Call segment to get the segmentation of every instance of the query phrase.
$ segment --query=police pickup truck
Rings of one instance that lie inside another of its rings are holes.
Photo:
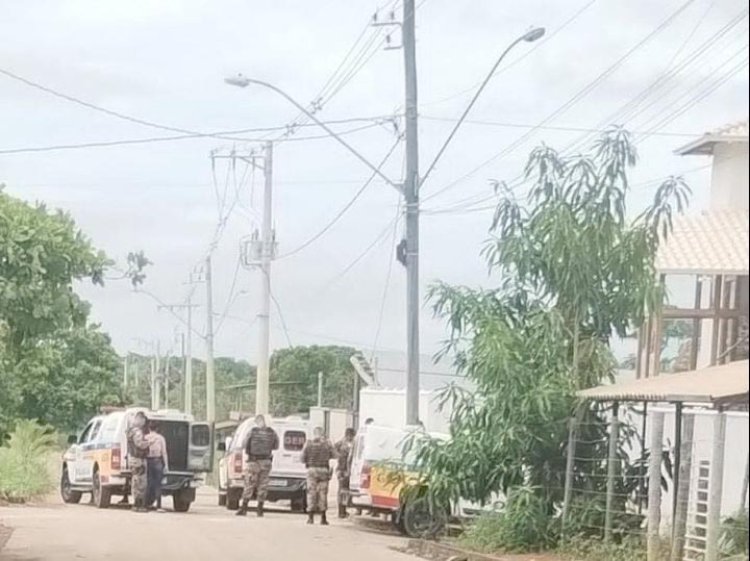
[[[158,422],[160,432],[166,440],[169,464],[162,483],[162,495],[172,495],[174,511],[187,512],[195,498],[196,488],[204,482],[206,473],[211,470],[213,459],[212,430],[210,424],[195,422],[191,415],[172,410],[149,411],[143,408],[130,408],[110,411],[92,418],[80,434],[69,437],[70,446],[63,455],[60,489],[63,501],[67,503],[79,503],[83,494],[90,493],[95,507],[106,508],[110,505],[112,496],[130,494],[130,471],[128,467],[127,444],[127,430],[137,411],[143,411],[148,418]]]

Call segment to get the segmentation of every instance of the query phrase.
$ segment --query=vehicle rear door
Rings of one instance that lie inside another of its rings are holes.
[[[280,448],[274,455],[274,471],[284,475],[305,475],[305,468],[302,461],[302,454],[307,438],[307,430],[303,427],[285,427],[280,432]]]
[[[190,435],[188,449],[188,471],[207,472],[212,471],[213,465],[213,452],[212,439],[213,428],[211,424],[207,423],[191,423],[190,428]]]

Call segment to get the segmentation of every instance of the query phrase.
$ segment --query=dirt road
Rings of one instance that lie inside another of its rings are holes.
[[[90,506],[54,504],[37,507],[0,508],[0,521],[14,529],[12,536],[0,554],[2,561],[68,561],[81,559],[121,561],[202,561],[216,558],[225,561],[351,561],[414,561],[413,557],[396,552],[390,547],[404,544],[399,538],[366,531],[347,521],[332,520],[330,527],[306,526],[304,516],[282,512],[270,512],[262,520],[252,516],[240,518],[215,505],[215,495],[206,490],[200,494],[197,502],[188,514],[164,513],[136,514],[123,509],[98,510]]]

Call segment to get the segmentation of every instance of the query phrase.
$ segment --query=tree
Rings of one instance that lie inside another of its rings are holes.
[[[116,394],[118,386],[112,384],[113,377],[119,373],[119,362],[107,336],[88,323],[89,305],[73,291],[73,282],[86,280],[103,286],[106,272],[115,265],[102,251],[97,250],[69,216],[61,211],[49,211],[44,204],[31,205],[6,193],[0,184],[0,437],[5,434],[15,416],[37,417],[61,428],[68,428],[94,411],[97,401]],[[139,285],[144,279],[143,270],[150,263],[140,251],[128,255],[126,270],[119,276]]]
[[[455,354],[458,369],[477,385],[474,395],[449,386],[443,398],[453,402],[451,441],[430,441],[418,451],[418,463],[430,481],[430,490],[443,498],[485,501],[493,493],[524,484],[537,488],[551,506],[561,493],[567,422],[575,406],[575,390],[595,385],[614,374],[615,362],[607,344],[613,335],[624,336],[643,321],[646,314],[660,306],[664,295],[655,273],[654,260],[659,240],[669,232],[673,214],[686,206],[688,189],[682,178],[670,178],[657,190],[653,203],[634,219],[626,214],[627,170],[636,163],[636,154],[627,132],[612,128],[597,141],[591,154],[565,158],[546,145],[532,151],[524,173],[531,186],[527,203],[522,205],[504,185],[497,183],[498,202],[490,230],[491,235],[482,252],[493,278],[500,277],[499,287],[486,290],[435,284],[428,293],[437,315],[446,319],[450,334],[446,350]],[[602,426],[592,422],[597,438],[601,436]]]
[[[323,373],[323,406],[338,408],[351,408],[354,388],[355,371],[349,360],[356,351],[351,347],[329,346],[310,346],[306,347],[294,347],[276,350],[271,357],[271,380],[280,384],[271,387],[271,410],[274,415],[286,415],[308,411],[310,407],[317,405],[318,372]]]

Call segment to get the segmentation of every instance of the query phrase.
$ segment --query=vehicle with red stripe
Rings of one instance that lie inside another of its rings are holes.
[[[79,503],[84,494],[91,494],[93,504],[99,508],[109,508],[113,496],[130,494],[130,471],[128,467],[127,442],[127,429],[136,412],[143,411],[148,418],[158,422],[160,431],[166,440],[169,465],[162,483],[162,494],[172,496],[175,511],[186,512],[194,501],[196,488],[200,486],[211,469],[213,458],[212,431],[210,424],[195,422],[191,415],[172,410],[164,410],[153,412],[143,408],[109,410],[91,419],[80,433],[69,437],[70,447],[63,453],[60,488],[62,499],[67,503]]]

